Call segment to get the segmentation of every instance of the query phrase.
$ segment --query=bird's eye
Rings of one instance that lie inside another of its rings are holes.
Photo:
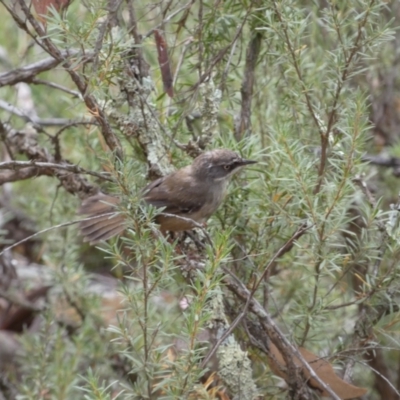
[[[224,169],[229,171],[230,170],[232,166],[227,164],[228,165],[224,165]]]

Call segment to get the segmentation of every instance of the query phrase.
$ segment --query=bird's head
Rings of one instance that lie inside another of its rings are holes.
[[[205,180],[216,181],[228,180],[231,176],[243,167],[247,165],[256,163],[256,161],[244,159],[234,152],[227,149],[216,149],[202,153],[195,159],[192,165],[193,172],[200,178]]]

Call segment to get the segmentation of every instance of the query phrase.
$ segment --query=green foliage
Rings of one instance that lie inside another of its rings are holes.
[[[163,86],[151,33],[137,49],[129,24],[129,7],[135,7],[139,32],[144,35],[184,5],[180,0],[160,5],[128,1],[117,13],[119,23],[103,32],[100,51],[96,52],[104,22],[109,16],[108,2],[73,2],[63,16],[53,10],[47,18],[47,37],[61,50],[81,49],[80,55],[71,58],[72,65],[84,78],[87,92],[97,99],[122,144],[125,159],[116,161],[105,145],[98,126],[72,127],[60,134],[62,156],[90,171],[108,170],[115,183],[103,183],[103,190],[122,196],[121,210],[129,219],[129,228],[122,239],[101,246],[101,256],[92,259],[112,262],[114,275],[121,280],[118,289],[123,300],[117,322],[109,325],[99,317],[101,293],[89,293],[90,278],[82,262],[82,249],[74,227],[63,228],[46,237],[41,260],[51,272],[50,280],[57,295],[82,315],[72,332],[60,322],[56,302],[43,314],[40,331],[24,333],[19,398],[90,399],[191,398],[206,369],[200,366],[210,340],[200,337],[216,321],[211,301],[221,294],[238,314],[244,305],[224,287],[221,267],[228,267],[250,291],[274,256],[302,224],[310,228],[284,255],[276,260],[254,296],[278,322],[291,342],[325,356],[333,355],[339,363],[347,364],[347,349],[360,345],[355,327],[362,318],[361,310],[374,310],[377,314],[364,324],[378,346],[399,349],[398,318],[394,313],[398,294],[399,225],[397,220],[398,206],[387,212],[394,193],[378,203],[364,186],[371,168],[362,162],[370,130],[366,75],[374,72],[379,54],[385,54],[393,33],[383,13],[386,1],[335,1],[323,8],[320,4],[287,0],[264,2],[196,2],[162,23],[170,49],[171,64],[179,69],[174,88],[174,100],[162,95]],[[156,129],[169,150],[167,156],[177,168],[190,163],[190,157],[182,150],[190,140],[198,144],[205,121],[195,115],[193,124],[187,120],[208,101],[197,84],[202,75],[222,93],[217,134],[212,136],[209,147],[228,147],[260,163],[234,179],[224,204],[207,224],[212,243],[207,243],[200,269],[189,271],[190,255],[179,253],[177,242],[162,237],[153,221],[158,210],[140,205],[140,189],[146,185],[145,151],[131,131]],[[29,214],[40,228],[74,219],[78,201],[48,177],[14,184],[15,204]],[[88,114],[81,95],[74,97],[39,86],[31,94],[40,117],[85,118]],[[255,81],[251,111],[251,126],[238,142],[233,134],[242,104],[241,91],[249,41],[256,34],[262,35],[262,44],[254,74]],[[148,128],[137,116],[141,109],[126,103],[126,92],[136,90],[135,81],[126,71],[126,61],[132,48],[142,51],[150,67],[150,78],[144,79],[136,101],[157,115],[157,123]],[[262,352],[250,356],[257,388],[267,398],[286,398],[277,389]],[[14,38],[7,50],[13,64],[20,62],[11,49],[26,52],[24,64],[42,57],[29,48],[29,41],[7,16],[5,34]],[[77,90],[61,68],[43,73],[43,79]],[[52,154],[58,127],[49,127],[40,138],[40,144]],[[365,374],[367,366],[356,365],[354,381],[373,389],[373,378]],[[17,129],[25,125],[14,115],[7,120]],[[242,326],[234,331],[250,349]],[[389,354],[384,356],[390,369],[399,363]],[[15,93],[4,87],[3,97],[11,102]],[[92,64],[85,64],[83,55],[95,54]],[[178,306],[185,299],[188,308]],[[3,109],[0,119],[9,116]],[[364,349],[356,349],[358,358]]]

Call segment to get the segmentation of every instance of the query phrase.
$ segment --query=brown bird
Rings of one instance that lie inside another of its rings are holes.
[[[203,224],[215,212],[222,202],[226,194],[227,187],[233,174],[246,165],[256,163],[256,161],[243,159],[233,151],[225,149],[215,149],[201,154],[191,164],[164,177],[158,179],[148,185],[143,191],[143,198],[146,203],[158,208],[164,208],[161,214],[156,217],[156,221],[160,226],[160,231],[182,231],[194,228],[196,224]],[[92,219],[80,222],[80,230],[85,239],[92,244],[108,239],[122,232],[126,227],[126,217],[118,211],[119,198],[103,194],[98,194],[87,199],[83,202],[78,212],[87,216]],[[176,216],[168,216],[164,214],[172,214]]]

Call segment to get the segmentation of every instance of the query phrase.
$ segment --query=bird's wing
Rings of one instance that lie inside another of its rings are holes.
[[[118,198],[100,193],[84,200],[78,212],[87,216],[88,217],[80,222],[79,226],[82,234],[90,244],[95,244],[102,240],[106,240],[122,232],[126,228],[125,214],[119,213],[117,207],[120,202]]]
[[[177,171],[176,173],[163,178],[158,179],[147,186],[144,191],[144,198],[146,202],[158,208],[165,208],[164,213],[179,214],[188,214],[196,212],[204,205],[206,198],[206,192],[204,191],[200,193],[196,189],[196,185],[193,185],[193,178],[189,179],[185,179],[185,175],[183,173],[183,177],[175,175],[180,175],[181,171]],[[179,182],[178,186],[175,184]]]

